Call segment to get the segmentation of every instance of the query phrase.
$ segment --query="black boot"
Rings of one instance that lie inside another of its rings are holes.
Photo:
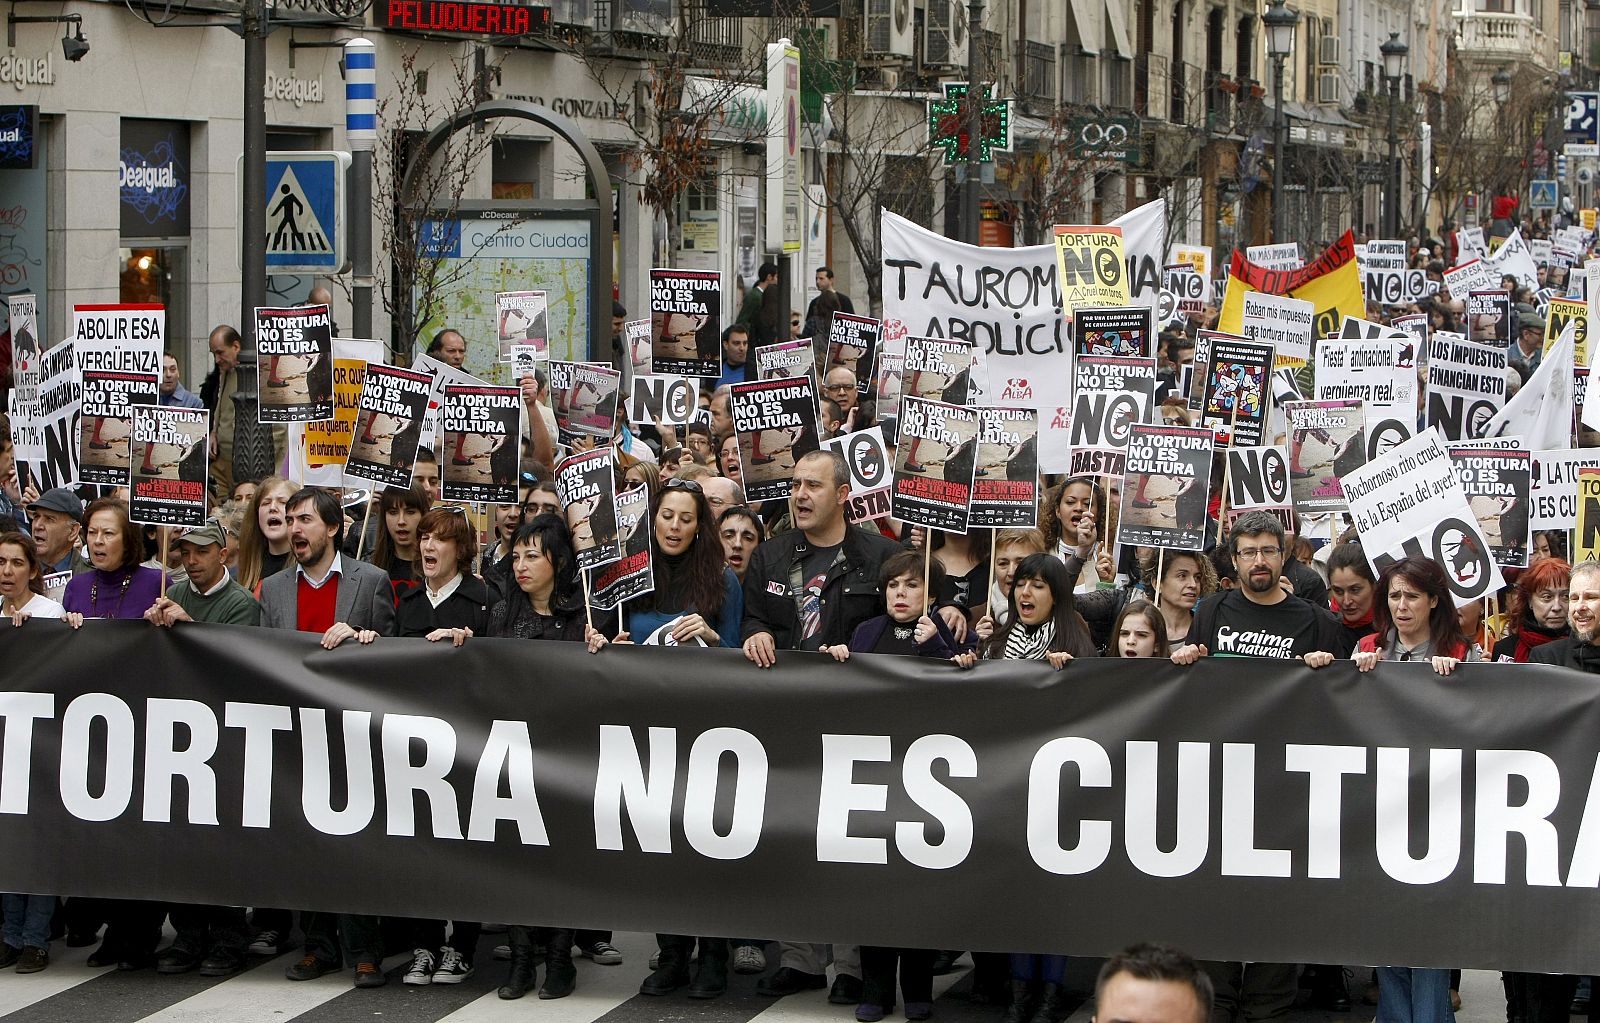
[[[640,994],[656,996],[665,995],[685,986],[690,982],[688,963],[695,938],[675,935],[657,935],[659,952],[657,969],[641,983]]]
[[[1030,1023],[1063,1023],[1070,1013],[1064,991],[1059,984],[1045,983],[1037,1008]]]
[[[512,926],[508,928],[508,942],[510,949],[510,969],[505,984],[499,988],[498,997],[507,1000],[521,999],[534,986],[536,978],[536,968],[534,963],[532,941],[527,927]]]
[[[564,998],[575,990],[576,972],[571,955],[575,932],[569,929],[547,929],[544,935],[546,947],[546,974],[544,982],[539,990],[538,997],[545,1000]]]
[[[688,998],[709,999],[718,997],[726,992],[728,984],[727,975],[730,951],[728,940],[724,938],[700,938],[699,963],[688,991]]]
[[[1002,1023],[1030,1023],[1038,1006],[1038,993],[1032,981],[1011,980],[1011,1004],[1002,1018]]]

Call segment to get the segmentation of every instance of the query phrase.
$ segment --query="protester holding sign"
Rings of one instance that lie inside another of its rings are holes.
[[[487,635],[498,637],[588,642],[591,650],[599,650],[606,634],[614,629],[614,614],[596,611],[586,611],[584,594],[578,574],[577,556],[570,533],[558,512],[540,514],[519,527],[511,542],[511,572],[515,588],[491,608]],[[592,615],[596,627],[589,627],[586,615]]]
[[[158,626],[170,627],[180,621],[257,626],[260,622],[260,607],[256,599],[227,573],[228,540],[222,526],[213,520],[178,537],[175,542],[188,579],[171,587],[170,596],[164,595],[145,613],[145,619]]]
[[[71,489],[63,487],[47,491],[28,504],[32,538],[45,574],[68,573],[75,575],[90,571],[91,566],[81,553],[79,540],[84,521],[83,503]]]
[[[648,607],[630,607],[625,618],[627,636],[640,643],[664,629],[662,643],[738,647],[745,600],[738,576],[727,566],[716,523],[701,484],[692,480],[674,479],[667,482],[652,505],[651,536],[655,589]],[[700,949],[704,965],[705,946]]]
[[[1482,660],[1461,629],[1445,574],[1436,562],[1422,556],[1408,556],[1391,563],[1379,577],[1374,605],[1374,632],[1360,640],[1352,658],[1361,672],[1370,671],[1379,660],[1428,660],[1439,674],[1448,676],[1460,662]],[[1440,990],[1448,992],[1448,975]]]
[[[1203,600],[1195,609],[1193,624],[1184,643],[1171,655],[1174,664],[1189,665],[1204,656],[1250,656],[1302,660],[1316,668],[1348,655],[1352,645],[1328,610],[1287,592],[1281,584],[1286,559],[1285,536],[1280,519],[1268,512],[1249,512],[1235,522],[1227,544],[1241,585]]]
[[[1080,519],[1106,506],[1101,487],[1092,478],[1072,476],[1048,491],[1040,506],[1039,527],[1045,538],[1047,551],[1064,561],[1079,544]],[[1096,589],[1099,582],[1111,582],[1115,577],[1115,567],[1109,546],[1096,545],[1093,560],[1093,572],[1086,566],[1074,581],[1074,592],[1083,593]]]
[[[1016,569],[1008,602],[1006,624],[997,626],[992,616],[983,618],[976,627],[984,659],[1023,659],[1047,661],[1059,671],[1076,657],[1091,657],[1097,655],[1088,627],[1076,609],[1069,574],[1061,562],[1047,554],[1028,556]]]

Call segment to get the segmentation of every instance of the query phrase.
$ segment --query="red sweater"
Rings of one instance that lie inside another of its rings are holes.
[[[297,589],[297,629],[302,632],[325,633],[335,622],[336,603],[340,580],[338,576],[325,582],[320,588],[312,586],[303,573],[298,576]]]

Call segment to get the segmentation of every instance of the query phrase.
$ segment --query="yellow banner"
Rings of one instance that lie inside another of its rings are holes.
[[[1117,306],[1129,303],[1129,290],[1124,259],[1122,231],[1117,227],[1095,226],[1055,226],[1054,231],[1058,272],[1064,311],[1085,307]]]
[[[1582,300],[1553,299],[1549,302],[1546,318],[1546,331],[1543,349],[1548,354],[1569,321],[1576,323],[1575,334],[1574,365],[1580,367],[1589,366],[1589,357],[1587,349],[1587,302]]]
[[[308,468],[315,469],[331,466],[342,466],[347,458],[367,363],[363,360],[335,359],[333,390],[335,412],[333,420],[305,424],[302,434],[303,455]]]
[[[1286,288],[1272,286],[1275,281],[1292,281],[1288,274],[1280,272],[1266,272],[1247,263],[1242,256],[1236,255],[1220,311],[1217,329],[1232,334],[1241,334],[1244,296],[1247,291],[1262,291],[1312,302],[1314,307],[1313,338],[1336,336],[1346,315],[1362,319],[1365,312],[1365,300],[1358,264],[1354,258],[1329,257],[1340,246],[1336,246],[1315,263],[1304,269],[1312,270],[1322,263],[1322,271],[1306,274]],[[1278,359],[1277,365],[1301,366],[1301,361]],[[1256,286],[1256,280],[1268,286]]]
[[[1579,470],[1578,483],[1578,506],[1575,537],[1576,549],[1574,563],[1582,561],[1600,561],[1600,469],[1584,468]]]
[[[1580,209],[1580,224],[1584,231],[1595,231],[1597,215],[1597,210],[1593,208]]]

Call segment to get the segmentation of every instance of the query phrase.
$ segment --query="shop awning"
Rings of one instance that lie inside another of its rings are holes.
[[[1132,60],[1134,55],[1130,40],[1126,14],[1128,7],[1119,0],[1105,0],[1106,8],[1106,20],[1110,27],[1110,33],[1117,55],[1125,60]]]
[[[1080,47],[1090,53],[1096,53],[1104,46],[1103,23],[1104,17],[1101,11],[1100,0],[1071,0],[1071,7],[1076,26]]]

